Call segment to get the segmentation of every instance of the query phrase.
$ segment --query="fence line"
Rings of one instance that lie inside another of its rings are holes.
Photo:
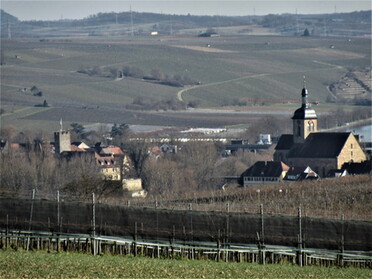
[[[174,258],[199,259],[232,262],[257,262],[260,264],[291,263],[296,263],[301,266],[311,265],[328,266],[337,266],[342,267],[351,266],[365,268],[372,268],[372,258],[371,253],[366,252],[346,251],[341,252],[318,249],[299,249],[295,247],[289,247],[270,245],[264,245],[264,246],[251,244],[229,245],[225,247],[221,247],[220,243],[204,243],[200,242],[186,243],[181,243],[174,238],[169,242],[155,240],[139,241],[136,236],[132,239],[103,236],[96,236],[80,234],[64,234],[47,232],[25,231],[14,231],[0,230],[0,248],[5,249],[12,249],[16,250],[20,248],[32,250],[38,250],[76,252],[90,253],[94,255],[108,254],[117,255],[122,255],[145,256],[155,258]],[[300,265],[299,255],[300,253],[303,261]]]
[[[128,206],[120,207],[97,204],[93,193],[91,204],[70,203],[60,202],[58,193],[56,202],[35,200],[34,191],[31,200],[13,199],[0,199],[0,211],[1,247],[25,247],[26,250],[48,245],[57,251],[66,250],[65,246],[80,247],[78,250],[100,254],[102,250],[110,252],[114,241],[117,245],[123,243],[131,248],[124,253],[147,255],[152,253],[158,257],[169,254],[191,258],[204,258],[229,261],[243,256],[243,261],[257,261],[262,264],[286,261],[295,262],[301,266],[309,264],[323,264],[344,266],[352,263],[361,266],[371,267],[372,252],[345,252],[345,235],[350,247],[370,247],[370,234],[371,222],[360,222],[353,226],[346,222],[343,215],[338,223],[328,220],[319,221],[302,217],[301,208],[298,208],[298,217],[273,217],[265,214],[262,203],[258,215],[253,215],[230,213],[230,204],[226,203],[226,213],[200,212],[194,211],[191,202],[187,211],[172,211],[159,209],[157,200],[153,209],[133,209]],[[310,237],[319,242],[320,247],[330,241],[338,244],[337,248],[332,250],[316,249],[309,249]],[[325,233],[311,235],[313,231],[330,221],[330,226],[321,227]],[[327,240],[316,238],[327,236],[332,232],[335,239]],[[368,232],[357,234],[359,227]],[[267,244],[287,243],[281,246]],[[75,240],[82,236],[80,241]],[[315,227],[314,222],[318,222]]]

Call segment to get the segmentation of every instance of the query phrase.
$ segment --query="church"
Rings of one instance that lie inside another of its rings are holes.
[[[334,170],[340,170],[344,163],[356,163],[365,161],[367,159],[359,143],[359,137],[350,132],[335,133],[325,132],[318,132],[318,119],[315,110],[311,108],[308,99],[308,92],[305,83],[301,93],[302,99],[302,106],[295,111],[292,118],[293,122],[293,134],[282,134],[276,146],[274,156],[274,161],[283,162],[290,166],[309,166],[322,177],[326,177],[329,171]]]

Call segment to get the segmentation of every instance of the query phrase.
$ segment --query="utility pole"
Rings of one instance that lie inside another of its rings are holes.
[[[130,7],[130,12],[131,26],[131,36],[133,37],[134,36],[133,23],[133,18],[131,6]]]
[[[8,19],[7,24],[8,38],[11,39],[11,26],[9,22],[9,21]]]
[[[173,34],[173,30],[171,18],[171,14],[169,17],[170,31],[170,36],[174,35]]]
[[[298,17],[298,12],[296,7],[296,34],[298,35],[299,34],[299,30]]]

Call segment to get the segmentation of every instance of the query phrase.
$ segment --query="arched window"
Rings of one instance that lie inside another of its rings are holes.
[[[308,120],[307,127],[309,132],[313,132],[314,130],[314,122],[310,120],[309,122]]]

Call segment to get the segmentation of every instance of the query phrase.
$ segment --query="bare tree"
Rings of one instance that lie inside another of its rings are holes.
[[[142,173],[143,173],[144,165],[149,156],[149,145],[147,142],[143,141],[127,141],[121,144],[123,150],[125,150],[131,159],[136,173],[137,177],[141,177]]]
[[[153,69],[151,70],[151,74],[152,78],[156,79],[157,80],[162,80],[164,79],[164,75],[160,69],[158,68]]]
[[[178,152],[177,159],[181,164],[183,169],[187,169],[194,178],[197,184],[197,188],[200,189],[214,188],[219,182],[219,176],[216,172],[215,166],[218,158],[218,153],[215,145],[211,143],[192,142],[184,146],[182,152]]]

